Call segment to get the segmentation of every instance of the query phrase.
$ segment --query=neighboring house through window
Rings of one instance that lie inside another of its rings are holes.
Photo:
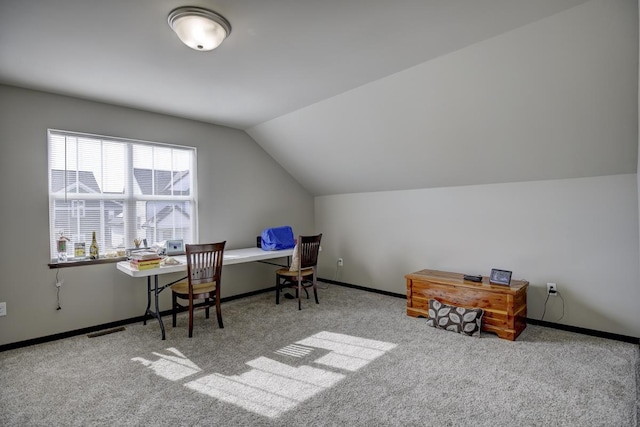
[[[62,233],[71,240],[67,250],[68,256],[72,258],[74,243],[84,242],[88,250],[94,230],[102,253],[119,247],[132,248],[134,239],[146,239],[148,246],[169,239],[182,239],[187,243],[196,243],[197,209],[197,199],[194,182],[196,178],[196,148],[53,130],[49,130],[48,137],[49,159],[49,192],[51,259],[57,256],[56,240]]]

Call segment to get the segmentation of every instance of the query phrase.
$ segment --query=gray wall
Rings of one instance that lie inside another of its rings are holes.
[[[128,138],[196,146],[198,155],[199,237],[201,242],[226,240],[229,249],[255,245],[255,237],[266,227],[290,224],[298,234],[313,232],[313,198],[243,131],[130,109],[0,85],[0,125],[2,201],[1,206],[2,227],[0,232],[3,242],[0,260],[0,301],[7,302],[7,316],[0,318],[0,345],[140,316],[143,312],[146,301],[144,279],[130,279],[117,271],[114,264],[57,269],[48,269],[49,255],[48,229],[47,128],[53,128]],[[253,263],[224,268],[222,293],[223,297],[273,286],[273,266]],[[63,283],[60,294],[62,310],[56,311],[56,272]],[[170,292],[162,293],[161,310],[170,308]]]
[[[515,277],[530,280],[528,316],[540,319],[544,309],[546,282],[556,282],[565,302],[563,318],[561,298],[550,298],[544,320],[563,324],[640,337],[640,273],[638,197],[638,29],[637,2],[596,0],[458,51],[272,121],[250,131],[259,142],[264,135],[297,135],[307,129],[329,129],[341,133],[365,129],[372,138],[353,138],[364,145],[360,154],[371,171],[356,177],[382,190],[381,180],[392,184],[401,180],[416,182],[427,176],[426,189],[316,196],[316,230],[325,233],[321,275],[347,282],[403,294],[405,290],[404,274],[426,268],[487,275],[492,267],[513,270]],[[390,164],[361,154],[380,147],[375,139],[387,139]],[[405,163],[393,159],[410,140],[417,140]],[[389,109],[388,102],[413,101],[409,108]],[[337,124],[347,123],[345,111],[357,111],[356,118],[342,128]],[[498,184],[488,184],[487,175],[499,176]],[[344,267],[337,271],[335,260],[344,257]],[[451,100],[452,93],[465,101],[464,105]],[[403,173],[389,173],[389,168],[403,169]],[[325,175],[341,179],[327,168]],[[475,76],[456,79],[461,73]],[[312,189],[324,190],[315,182]],[[385,119],[369,120],[376,115]]]
[[[377,289],[404,294],[406,289],[404,275],[426,268],[464,273],[488,275],[492,268],[512,270],[513,277],[528,280],[531,284],[528,293],[528,318],[540,319],[543,313],[547,282],[556,282],[562,298],[550,298],[544,320],[569,325],[631,336],[640,337],[640,312],[637,307],[640,296],[638,225],[638,198],[636,173],[602,177],[526,182],[316,197],[315,205],[316,229],[324,233],[320,272],[322,276]],[[344,267],[338,270],[335,263],[338,257],[344,258]]]

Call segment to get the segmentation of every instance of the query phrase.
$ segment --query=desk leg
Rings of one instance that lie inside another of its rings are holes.
[[[151,316],[157,318],[161,329],[162,336],[162,340],[165,340],[165,330],[163,322],[160,314],[159,307],[159,299],[158,297],[161,290],[158,287],[158,275],[154,275],[154,289],[151,288],[151,276],[147,276],[147,284],[148,290],[146,311],[145,312],[143,324],[146,325],[147,316]],[[151,296],[152,292],[154,295],[155,311],[151,311]]]
[[[146,325],[147,316],[153,313],[150,311],[151,299],[151,291],[152,293],[151,286],[151,276],[147,276],[147,304],[143,318],[143,325]]]
[[[162,335],[162,340],[165,340],[165,330],[164,326],[159,309],[159,303],[158,299],[159,293],[160,292],[158,288],[158,275],[154,275],[155,287],[155,304],[156,316],[158,320],[161,329]]]

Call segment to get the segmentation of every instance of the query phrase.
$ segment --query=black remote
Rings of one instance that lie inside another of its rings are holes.
[[[482,276],[480,275],[464,275],[464,280],[466,280],[476,282],[481,282],[482,280]]]

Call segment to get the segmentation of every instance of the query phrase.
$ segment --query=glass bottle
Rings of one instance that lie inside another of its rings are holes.
[[[92,241],[90,247],[90,259],[98,259],[99,257],[99,249],[96,238],[96,233],[94,230],[92,233]]]

